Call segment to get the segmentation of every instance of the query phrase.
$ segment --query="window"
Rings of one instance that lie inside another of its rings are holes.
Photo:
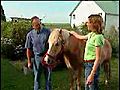
[[[98,13],[98,15],[102,16],[102,13]]]
[[[75,13],[73,16],[73,19],[75,19]]]

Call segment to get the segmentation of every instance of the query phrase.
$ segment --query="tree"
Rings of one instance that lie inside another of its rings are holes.
[[[4,11],[2,5],[1,6],[1,20],[6,22],[6,17],[4,13]]]

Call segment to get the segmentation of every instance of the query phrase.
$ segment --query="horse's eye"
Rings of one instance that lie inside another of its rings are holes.
[[[55,44],[55,46],[58,46],[59,45],[57,41]]]

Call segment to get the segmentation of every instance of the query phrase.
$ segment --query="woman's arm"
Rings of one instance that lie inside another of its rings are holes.
[[[98,67],[100,63],[101,57],[100,58],[101,54],[101,47],[97,46],[96,49],[96,59],[93,66],[92,70],[89,76],[88,76],[86,84],[91,84],[92,83],[94,78],[94,74],[95,74]]]
[[[85,36],[77,34],[75,31],[70,31],[70,34],[74,35],[76,38],[81,39],[88,39],[88,36],[86,34]]]
[[[96,47],[96,59],[94,63],[93,68],[91,72],[91,74],[95,74],[98,67],[100,63],[101,57],[100,59],[101,53],[101,47]]]

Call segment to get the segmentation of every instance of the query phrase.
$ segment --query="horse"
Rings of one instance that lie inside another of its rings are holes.
[[[67,67],[70,72],[71,79],[70,80],[70,90],[74,90],[74,84],[76,84],[76,88],[77,90],[81,90],[81,78],[82,72],[84,65],[84,59],[83,61],[85,47],[86,41],[84,40],[77,39],[76,37],[70,34],[68,30],[64,29],[61,29],[57,28],[53,30],[50,35],[48,40],[49,48],[44,58],[44,61],[48,64],[56,64],[58,62],[59,58],[59,57],[62,53],[64,60],[64,61]],[[101,64],[105,65],[104,66],[105,73],[106,79],[106,83],[108,83],[108,81],[110,78],[110,63],[111,53],[112,49],[111,51],[111,46],[108,40],[105,40],[105,42],[104,46],[102,50],[102,54],[101,58],[102,56]]]

